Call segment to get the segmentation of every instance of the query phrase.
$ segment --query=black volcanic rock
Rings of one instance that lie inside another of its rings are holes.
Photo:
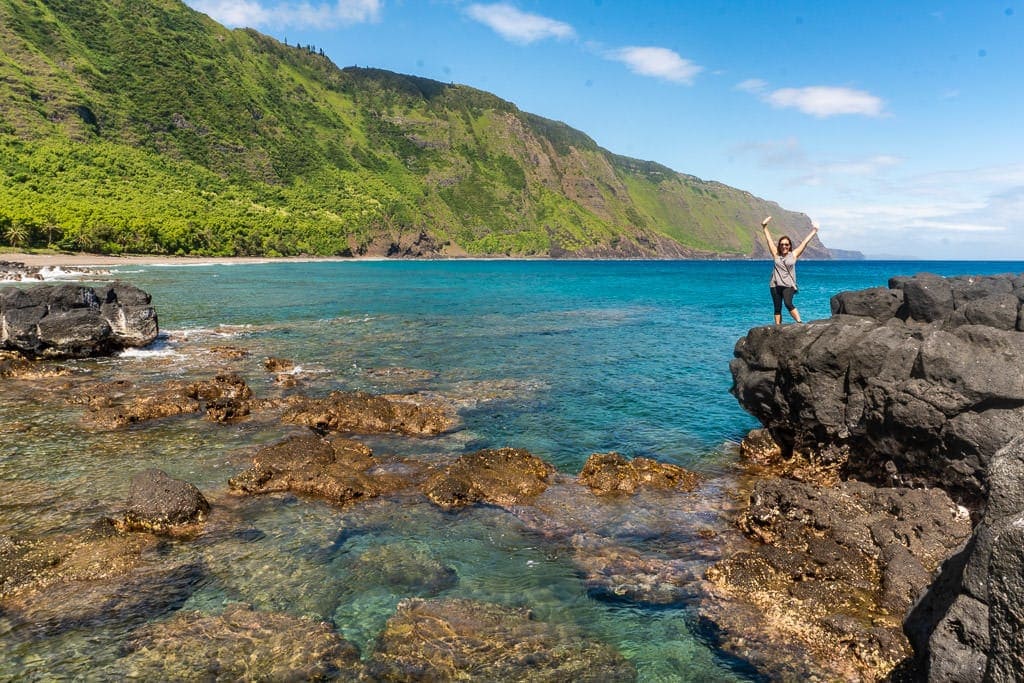
[[[945,562],[937,578],[912,608],[904,623],[904,629],[914,648],[918,673],[929,680],[963,683],[1024,680],[1024,553],[1024,432],[995,455],[988,471],[990,492],[984,516],[971,537],[959,552]]]
[[[123,520],[123,527],[127,530],[165,532],[176,526],[186,525],[202,521],[210,510],[210,505],[200,491],[191,483],[174,478],[159,469],[151,468],[138,473],[132,478],[129,498]]]
[[[804,325],[754,328],[737,343],[731,367],[734,380],[732,391],[743,407],[760,420],[783,449],[819,453],[838,448],[858,454],[847,463],[845,474],[875,483],[939,486],[964,503],[977,508],[986,496],[985,471],[994,453],[1024,428],[1024,338],[1021,308],[1024,297],[1024,279],[1014,276],[944,278],[926,274],[890,281],[890,289],[877,288],[840,294],[832,298],[833,318]]]
[[[832,298],[832,319],[804,325],[755,328],[738,342],[732,366],[733,392],[743,406],[760,420],[784,451],[841,468],[839,488],[869,483],[943,489],[971,509],[978,523],[968,540],[948,557],[902,623],[915,657],[901,666],[900,674],[916,680],[969,682],[1024,680],[1024,449],[1024,275],[945,278],[924,274],[890,280],[889,287],[842,293]],[[924,575],[900,552],[879,555],[898,573],[884,577],[893,591],[889,607],[896,614]],[[918,512],[890,530],[871,524],[872,542],[884,538],[928,540],[926,521],[939,517]],[[803,516],[818,534],[836,514],[832,503]],[[932,538],[947,536],[945,543],[932,543],[931,559],[957,537],[940,524],[929,533]],[[792,520],[798,507],[790,502],[772,509],[786,512],[778,519]],[[793,482],[777,485],[790,496],[796,491]]]
[[[158,336],[158,319],[149,294],[131,285],[116,282],[112,284],[93,287],[74,284],[42,285],[27,288],[7,287],[0,289],[0,350],[11,350],[30,358],[80,358],[109,354],[125,348],[146,346]]]

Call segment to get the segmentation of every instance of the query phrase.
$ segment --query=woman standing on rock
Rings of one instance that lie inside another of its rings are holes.
[[[797,260],[801,255],[810,241],[818,231],[817,222],[812,222],[812,230],[794,250],[791,239],[785,235],[779,238],[777,245],[773,240],[767,226],[771,219],[770,215],[762,221],[763,232],[774,261],[773,271],[770,283],[771,294],[774,306],[774,321],[776,325],[781,325],[781,311],[783,302],[792,317],[797,323],[802,322],[798,311],[793,303],[793,297],[797,290],[795,265]]]

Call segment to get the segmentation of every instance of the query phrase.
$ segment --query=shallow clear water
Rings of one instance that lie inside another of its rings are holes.
[[[152,293],[165,337],[149,350],[74,365],[80,373],[144,382],[210,377],[223,363],[210,348],[230,344],[252,354],[231,364],[261,397],[278,391],[260,363],[265,356],[282,356],[300,364],[305,394],[355,388],[384,394],[424,390],[450,397],[461,407],[459,429],[436,438],[365,437],[375,452],[407,455],[433,464],[482,447],[523,447],[574,476],[591,453],[608,451],[663,460],[702,472],[707,483],[692,496],[585,507],[557,487],[537,504],[543,512],[518,515],[487,507],[446,515],[419,498],[376,501],[344,511],[290,495],[238,500],[226,495],[226,479],[244,469],[255,449],[296,430],[255,420],[226,426],[184,417],[111,433],[84,429],[81,409],[37,389],[47,383],[7,382],[0,411],[0,534],[22,537],[77,532],[124,503],[132,473],[153,465],[197,485],[215,505],[214,530],[194,542],[170,543],[160,550],[160,567],[202,567],[186,574],[179,596],[156,601],[165,606],[81,624],[68,622],[38,638],[0,612],[0,638],[9,654],[0,661],[0,678],[48,679],[89,676],[116,678],[120,642],[143,619],[159,619],[179,608],[216,612],[230,601],[327,619],[366,653],[400,598],[423,594],[474,598],[530,608],[544,621],[576,623],[588,637],[612,644],[636,664],[642,681],[754,680],[760,674],[710,649],[694,631],[692,606],[683,601],[669,608],[603,600],[583,584],[578,553],[567,540],[541,535],[528,514],[569,515],[588,534],[700,569],[716,557],[714,544],[698,540],[695,529],[728,530],[717,511],[726,506],[735,444],[755,424],[728,393],[733,345],[750,327],[771,322],[766,262],[640,262],[459,261],[307,263],[125,268],[112,274]],[[1021,272],[1015,263],[800,262],[797,304],[805,320],[828,317],[830,296],[840,291],[885,285],[888,277],[926,271],[947,275]],[[429,558],[455,571],[457,583],[432,591],[375,580],[360,562],[362,554],[392,547]]]

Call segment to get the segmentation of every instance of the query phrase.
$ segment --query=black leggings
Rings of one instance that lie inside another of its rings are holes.
[[[770,289],[773,302],[775,315],[781,315],[782,307],[783,301],[788,311],[794,310],[793,297],[796,292],[795,287],[777,286],[771,286]]]

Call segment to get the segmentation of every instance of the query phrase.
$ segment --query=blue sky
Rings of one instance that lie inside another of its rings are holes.
[[[315,44],[339,66],[371,66],[485,89],[532,113],[569,123],[612,152],[659,162],[678,171],[732,185],[810,216],[821,224],[820,236],[827,246],[859,250],[869,255],[946,259],[1024,259],[1024,0],[957,0],[949,2],[862,0],[858,2],[589,0],[484,2],[447,0],[185,0],[227,26],[249,26],[290,43]]]

